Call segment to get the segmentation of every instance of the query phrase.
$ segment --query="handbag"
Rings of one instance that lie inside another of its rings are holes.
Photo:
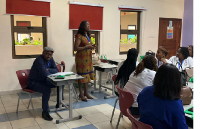
[[[153,51],[149,50],[148,53],[147,51],[145,55],[151,55],[155,57],[155,53]]]
[[[181,90],[180,96],[182,101],[183,105],[189,105],[191,103],[192,97],[192,89],[191,88],[187,86],[183,86]]]
[[[186,69],[186,80],[189,81],[193,76],[193,66],[192,68]]]
[[[93,54],[92,55],[92,61],[93,65],[97,65],[101,63],[101,61],[99,55],[100,54],[95,53]]]
[[[184,70],[183,69],[181,73],[180,71],[181,82],[182,86],[186,86],[187,84],[187,77],[186,79],[187,75],[186,77],[186,71]]]
[[[182,70],[180,73],[180,77],[182,86],[186,86],[187,84],[187,75],[186,70],[183,70],[182,68],[182,64],[181,66],[180,62],[176,62],[179,63],[180,67]]]

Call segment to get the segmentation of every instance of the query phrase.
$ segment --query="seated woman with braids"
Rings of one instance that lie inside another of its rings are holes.
[[[136,66],[137,62],[138,52],[135,48],[130,48],[132,49],[129,49],[127,56],[127,58],[123,63],[121,67],[119,69],[117,77],[114,83],[116,84],[114,85],[118,85],[119,88],[123,89],[123,88],[128,81],[130,74],[135,70],[137,65]],[[116,88],[115,89],[115,93],[118,97],[119,95]]]
[[[137,101],[136,101],[139,94],[145,87],[153,85],[153,81],[157,70],[158,69],[157,62],[154,56],[150,55],[146,55],[143,59],[138,65],[135,71],[130,75],[129,79],[124,88],[125,91],[129,91],[129,92],[133,93],[134,97],[134,102],[132,106],[132,107],[129,108],[133,116],[134,115],[139,115],[139,110]]]

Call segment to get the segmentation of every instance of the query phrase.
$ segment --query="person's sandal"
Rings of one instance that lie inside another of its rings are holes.
[[[85,96],[89,99],[94,99],[88,94],[89,95],[84,94],[84,96]]]
[[[79,93],[79,99],[80,97],[81,101],[83,101],[87,102],[87,99],[84,97],[82,98]]]

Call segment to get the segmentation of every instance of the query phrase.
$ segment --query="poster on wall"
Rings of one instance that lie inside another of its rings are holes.
[[[167,27],[167,39],[173,39],[173,27]]]

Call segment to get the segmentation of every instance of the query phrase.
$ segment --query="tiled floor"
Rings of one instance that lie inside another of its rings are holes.
[[[26,94],[22,94],[22,99],[19,105],[19,112],[20,113],[16,114],[16,110],[17,106],[18,96],[17,94],[13,95],[6,95],[0,96],[0,129],[115,129],[118,119],[120,113],[119,109],[119,105],[117,104],[115,112],[112,123],[110,121],[111,116],[116,97],[114,98],[104,99],[104,96],[110,94],[108,90],[108,94],[102,93],[97,93],[91,94],[95,99],[84,102],[81,101],[77,102],[74,98],[73,109],[73,116],[83,115],[82,119],[68,122],[64,122],[59,124],[55,124],[56,120],[60,118],[56,113],[52,112],[49,114],[54,118],[52,122],[46,121],[41,118],[42,110],[41,108],[42,106],[41,94],[35,94],[33,98],[33,104],[35,111],[36,118],[32,116],[32,110],[29,111],[27,108],[29,100],[28,96]],[[131,123],[127,117],[123,117],[120,121],[119,129],[131,129]],[[49,103],[50,107],[55,107],[56,103],[56,95],[51,95]],[[61,116],[65,118],[69,116],[68,110],[62,110],[64,111],[59,111]],[[65,98],[64,102],[68,103],[69,95],[67,90],[65,90],[64,98]],[[31,107],[30,105],[30,109],[32,109]]]
[[[118,103],[113,120],[110,124],[110,119],[116,98],[104,99],[104,96],[110,94],[100,93],[95,93],[91,95],[96,99],[90,100],[87,102],[77,102],[74,98],[73,111],[73,116],[77,116],[81,114],[83,116],[82,119],[68,122],[64,122],[59,124],[55,124],[56,119],[60,119],[59,118],[56,113],[52,112],[50,114],[54,119],[52,122],[46,121],[41,118],[42,108],[41,110],[42,103],[41,98],[41,94],[37,94],[32,98],[36,117],[32,117],[32,110],[29,111],[27,108],[29,100],[28,96],[26,94],[22,94],[22,100],[20,100],[19,109],[18,115],[16,111],[18,99],[18,94],[0,96],[0,129],[114,129],[117,123],[117,120],[120,112]],[[119,129],[127,129],[131,128],[131,122],[126,118],[122,118],[120,122]],[[55,107],[56,101],[56,95],[51,95],[49,103],[50,107]],[[62,117],[68,117],[68,110],[59,111]],[[68,103],[69,95],[66,89],[65,91],[64,98],[65,98],[64,102]],[[32,109],[31,107],[30,105],[30,109]]]

